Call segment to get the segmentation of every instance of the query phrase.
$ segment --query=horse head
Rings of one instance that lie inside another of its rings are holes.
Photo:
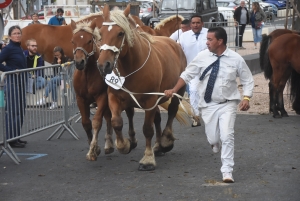
[[[95,18],[92,22],[87,22],[83,21],[83,22],[76,24],[72,19],[71,24],[71,26],[73,30],[73,35],[72,39],[74,59],[76,67],[79,70],[83,70],[86,66],[88,60],[90,56],[94,55],[98,50],[97,45],[97,41],[101,40],[100,39],[99,30],[96,26],[97,25],[96,20]],[[99,52],[95,55],[96,57],[94,58],[98,58]]]
[[[102,75],[110,74],[115,67],[119,56],[122,57],[125,55],[128,49],[133,46],[134,34],[132,30],[136,28],[136,25],[133,19],[129,16],[130,8],[130,3],[124,11],[117,10],[113,11],[109,11],[109,6],[105,4],[103,11],[103,15],[104,21],[100,30],[101,41],[100,54],[97,63],[98,68]]]

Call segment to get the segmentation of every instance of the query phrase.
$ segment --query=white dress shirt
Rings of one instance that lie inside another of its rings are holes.
[[[203,108],[212,105],[218,104],[227,100],[241,100],[240,92],[239,92],[236,80],[238,76],[243,87],[243,95],[246,96],[252,97],[252,95],[254,84],[252,74],[246,63],[242,57],[237,53],[227,48],[222,55],[223,55],[220,59],[220,64],[218,73],[217,78],[215,82],[214,87],[212,94],[212,98],[211,102],[207,103],[205,102],[204,97],[208,80],[211,72],[211,70],[208,71],[203,80],[199,82],[198,87],[198,92],[200,96],[199,104],[199,108]],[[192,62],[191,61],[185,70],[180,77],[187,83],[192,79],[197,76],[201,76],[204,70],[212,63],[217,60],[217,56],[208,50],[204,50],[197,55]]]
[[[179,40],[179,36],[183,33],[181,29],[179,29],[177,30],[169,37],[175,41],[178,41]]]
[[[207,38],[207,33],[208,29],[203,27],[197,40],[195,33],[191,30],[185,32],[180,35],[179,42],[185,54],[187,60],[187,64],[189,64],[197,55],[197,54],[203,50],[207,49],[207,44],[206,46]],[[199,90],[197,88],[197,86],[199,81],[199,77],[195,77],[195,79],[191,80],[190,81],[189,89],[191,92]]]

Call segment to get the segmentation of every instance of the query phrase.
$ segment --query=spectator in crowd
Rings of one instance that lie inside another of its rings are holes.
[[[190,20],[186,19],[184,19],[181,23],[181,28],[174,32],[174,33],[169,37],[175,41],[177,41],[179,44],[179,38],[181,34],[185,32],[190,30],[191,29],[190,24]],[[189,84],[186,84],[186,91],[189,98],[190,95],[189,88]]]
[[[24,55],[26,56],[27,60],[27,68],[34,68],[42,66],[45,66],[44,61],[41,55],[37,52],[37,47],[38,49],[37,43],[35,39],[30,39],[26,41],[27,49],[28,50],[24,50]],[[33,71],[29,73],[29,78],[34,79],[35,81],[35,89],[40,89],[45,87],[46,81],[44,77],[44,73],[43,70],[39,70],[37,71]],[[32,82],[28,82],[29,85]],[[33,88],[30,85],[31,89]]]
[[[33,13],[31,16],[32,20],[32,22],[31,22],[27,25],[36,24],[41,24],[38,20],[38,14],[37,13]]]
[[[207,42],[208,50],[201,51],[188,65],[185,70],[181,75],[176,85],[171,89],[164,92],[167,97],[172,97],[172,94],[177,92],[181,88],[190,80],[200,75],[200,82],[198,86],[198,90],[200,95],[200,99],[198,103],[205,126],[205,131],[207,139],[211,146],[213,152],[218,153],[221,149],[221,159],[222,165],[221,170],[224,182],[234,182],[232,174],[234,163],[234,127],[238,103],[240,110],[247,111],[250,107],[249,102],[253,92],[253,88],[254,84],[252,74],[243,58],[238,54],[226,46],[227,40],[227,35],[225,30],[221,27],[209,28],[207,35]],[[242,102],[236,80],[238,76],[243,88],[243,93],[244,97]]]
[[[6,99],[5,104],[6,134],[7,140],[20,137],[21,132],[21,128],[23,124],[26,104],[26,100],[25,96],[26,92],[26,87],[27,73],[14,73],[6,76],[6,84],[4,90]],[[22,34],[21,28],[17,25],[9,27],[8,34],[10,40],[8,45],[4,48],[2,50],[0,54],[0,71],[6,72],[11,71],[26,69],[26,58],[23,53],[21,46],[21,42]],[[19,139],[14,140],[9,142],[10,146],[16,148],[23,148],[27,142]],[[5,62],[5,65],[2,63]]]
[[[60,26],[61,25],[66,25],[65,18],[63,17],[64,11],[62,8],[58,8],[55,16],[51,17],[48,23],[50,25]]]
[[[46,86],[44,97],[37,102],[37,105],[44,105],[46,104],[46,100],[50,92],[52,95],[52,103],[49,109],[55,109],[58,107],[57,86],[59,86],[61,84],[61,80],[60,69],[56,67],[57,68],[53,68],[54,77],[49,80],[47,85]],[[54,49],[54,60],[52,64],[54,65],[57,64],[62,64],[72,60],[70,59],[64,55],[64,52],[62,48],[58,46],[57,45]]]
[[[191,29],[190,25],[190,21],[188,19],[184,19],[181,23],[181,28],[174,32],[174,33],[169,37],[175,41],[178,41],[180,35],[185,32],[190,30]]]
[[[254,49],[257,49],[257,43],[260,43],[262,39],[262,31],[264,24],[265,19],[266,21],[266,16],[264,12],[260,7],[259,3],[257,2],[253,2],[252,5],[252,10],[250,14],[250,20],[252,28],[254,44]]]
[[[179,39],[179,43],[181,46],[184,52],[187,59],[187,64],[188,64],[196,57],[198,53],[206,49],[207,49],[206,43],[207,39],[207,29],[203,27],[203,23],[202,18],[200,15],[195,15],[193,16],[192,16],[190,21],[191,25],[191,30],[185,32],[180,35]],[[195,116],[193,119],[192,127],[194,127],[201,126],[200,119],[200,115],[198,107],[199,95],[197,90],[197,86],[199,82],[199,76],[187,82],[189,85],[190,99],[190,103],[192,106]]]
[[[245,1],[243,0],[240,1],[240,5],[234,12],[234,18],[236,29],[236,34],[235,43],[236,47],[239,47],[239,49],[245,49],[242,45],[243,40],[243,36],[245,29],[246,25],[249,24],[249,13],[246,7],[245,6]]]

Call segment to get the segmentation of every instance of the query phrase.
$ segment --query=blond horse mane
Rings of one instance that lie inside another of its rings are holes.
[[[130,22],[128,21],[130,20],[136,24],[135,20],[129,15],[129,20],[128,20],[124,14],[123,11],[119,10],[115,10],[110,12],[110,19],[123,29],[125,32],[125,36],[129,46],[132,47],[134,43],[134,33],[135,33],[130,26]],[[154,41],[151,35],[145,32],[139,32],[140,35],[151,43],[155,42]]]
[[[89,33],[93,35],[96,41],[99,41],[101,37],[100,38],[99,30],[96,26],[94,30],[93,30],[90,28],[91,22],[81,21],[83,22],[78,22],[78,24],[76,24],[76,28],[73,32],[73,34],[74,34],[81,30]]]
[[[90,14],[79,19],[77,22],[84,21],[91,17],[96,16],[102,16],[103,14],[103,13],[101,10],[100,12],[94,13],[90,13]]]
[[[177,18],[177,15],[173,15],[163,20],[156,25],[154,29],[159,30],[160,30],[160,28],[164,26],[167,22],[171,21]],[[182,19],[180,20],[183,21],[184,19],[184,17],[180,15],[178,15],[178,18]]]

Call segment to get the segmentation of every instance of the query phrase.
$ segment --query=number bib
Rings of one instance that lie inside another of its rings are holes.
[[[105,80],[106,84],[115,89],[118,90],[121,88],[122,88],[123,85],[125,81],[125,77],[120,77],[122,76],[118,77],[116,74],[115,76],[114,70],[111,74],[107,74],[105,78]]]

